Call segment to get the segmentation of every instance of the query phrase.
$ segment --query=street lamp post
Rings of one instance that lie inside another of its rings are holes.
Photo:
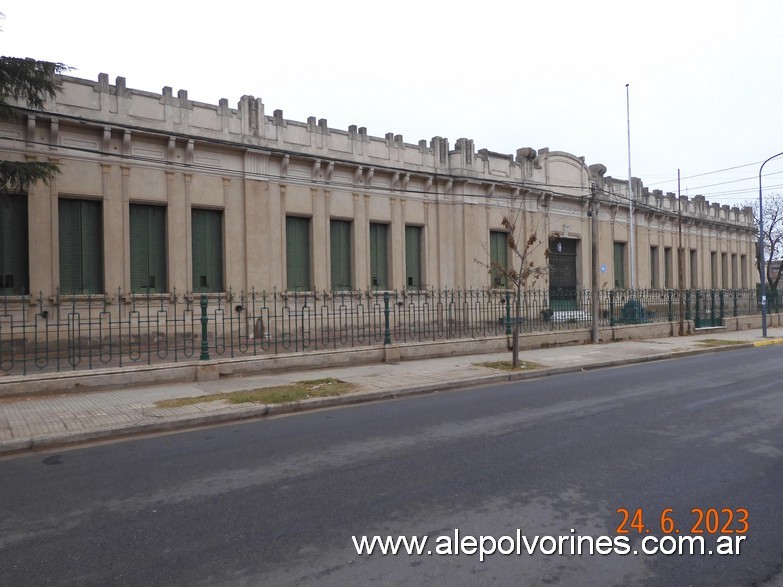
[[[762,163],[759,172],[759,238],[758,243],[759,265],[759,270],[761,286],[762,322],[762,333],[763,337],[767,338],[767,310],[766,287],[764,240],[764,225],[763,208],[762,185],[762,171],[765,165],[771,160],[783,155],[783,151],[769,158]]]

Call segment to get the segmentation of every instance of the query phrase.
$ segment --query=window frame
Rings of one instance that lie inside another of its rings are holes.
[[[614,285],[615,289],[627,289],[626,281],[627,243],[614,241],[613,246],[613,269]],[[619,253],[619,260],[618,257],[618,251]]]
[[[691,289],[698,289],[699,285],[699,268],[698,249],[690,249],[689,261],[690,267],[690,283]]]
[[[58,201],[59,242],[59,292],[64,295],[93,295],[105,293],[104,275],[104,259],[103,200],[60,197]],[[85,225],[95,221],[93,232],[85,229]]]
[[[508,232],[497,230],[490,230],[489,237],[490,244],[489,248],[490,270],[490,288],[508,289],[508,276],[499,272],[498,267],[508,269],[509,250],[508,241]]]
[[[660,263],[659,252],[659,247],[657,246],[650,246],[650,283],[651,289],[659,289],[660,285],[660,274],[659,267]]]
[[[406,289],[415,290],[421,290],[424,286],[423,259],[423,227],[419,225],[405,225],[405,285]]]
[[[312,241],[311,234],[312,221],[311,217],[291,215],[287,215],[285,228],[286,250],[286,290],[306,292],[312,290],[312,253],[311,245]]]
[[[163,205],[136,203],[129,203],[129,210],[130,289],[132,294],[141,294],[164,293],[168,290],[167,233],[167,208]]]
[[[27,194],[13,193],[0,193],[0,296],[15,295],[28,295],[30,290],[29,280],[30,276],[29,257],[29,202]]]
[[[389,290],[389,223],[371,222],[369,226],[370,272],[370,290],[379,291]]]
[[[352,234],[353,224],[352,220],[330,219],[330,268],[331,290],[336,291],[353,291],[352,250]]]
[[[225,264],[224,255],[224,211],[220,209],[203,208],[193,207],[191,211],[191,252],[192,286],[193,292],[206,293],[222,293],[224,289],[224,268]]]

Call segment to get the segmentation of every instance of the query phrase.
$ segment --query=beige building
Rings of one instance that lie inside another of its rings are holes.
[[[229,290],[330,290],[480,288],[503,282],[487,270],[491,262],[512,263],[502,217],[515,216],[521,243],[534,233],[542,244],[532,252],[535,265],[549,265],[548,275],[531,288],[589,289],[592,263],[599,265],[601,288],[677,288],[677,250],[681,225],[685,288],[748,288],[753,286],[755,230],[751,210],[706,203],[703,197],[683,198],[648,190],[635,179],[635,242],[630,244],[628,182],[604,176],[605,168],[559,150],[520,148],[514,155],[475,149],[473,141],[462,138],[453,143],[440,137],[409,144],[399,135],[369,136],[364,128],[333,129],[324,120],[288,121],[279,109],[268,115],[261,100],[245,95],[234,110],[225,99],[216,105],[190,101],[184,89],[175,94],[167,86],[161,94],[129,89],[121,76],[112,85],[104,73],[96,81],[62,77],[62,92],[40,112],[26,111],[18,122],[0,121],[0,149],[5,159],[59,162],[62,172],[51,185],[37,184],[26,194],[2,194],[2,243],[0,295],[117,293],[219,292]],[[589,204],[593,186],[598,200],[599,254],[591,260]]]

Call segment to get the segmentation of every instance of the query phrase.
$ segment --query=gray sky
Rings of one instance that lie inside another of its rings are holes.
[[[367,127],[369,135],[402,134],[410,144],[437,136],[474,139],[476,148],[512,154],[520,147],[547,148],[585,157],[588,164],[603,163],[612,177],[628,178],[626,84],[630,84],[631,168],[647,187],[677,192],[677,169],[681,169],[683,195],[704,195],[711,201],[729,205],[757,198],[760,163],[783,150],[783,1],[749,0],[743,3],[712,0],[637,2],[631,0],[478,2],[411,0],[188,3],[139,0],[129,3],[4,0],[0,9],[5,14],[0,37],[1,54],[62,62],[75,68],[71,75],[96,80],[99,73],[125,77],[129,88],[158,92],[165,86],[187,90],[191,100],[212,103],[226,97],[233,108],[244,93],[263,98],[267,113],[280,108],[288,119],[326,118],[331,128],[346,129],[352,124]],[[783,156],[764,166],[764,192],[783,192]]]

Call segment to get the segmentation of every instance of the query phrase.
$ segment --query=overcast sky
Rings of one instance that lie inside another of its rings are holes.
[[[409,144],[436,136],[473,139],[476,148],[511,154],[521,147],[548,148],[583,156],[588,164],[603,163],[612,177],[628,179],[628,159],[626,83],[630,88],[631,173],[651,189],[677,192],[677,169],[681,169],[683,196],[705,195],[710,201],[731,205],[758,198],[758,169],[765,159],[783,151],[783,1],[751,0],[742,3],[713,0],[637,2],[631,0],[475,2],[417,0],[244,2],[192,3],[138,0],[131,3],[4,0],[0,9],[5,15],[0,36],[1,54],[62,62],[74,68],[71,75],[97,81],[98,73],[125,77],[129,88],[161,93],[163,86],[187,90],[191,100],[216,104],[223,97],[234,108],[244,93],[262,98],[268,114],[280,108],[287,119],[326,118],[330,127],[366,126],[370,135],[401,134]],[[764,166],[764,192],[783,192],[783,156]]]

